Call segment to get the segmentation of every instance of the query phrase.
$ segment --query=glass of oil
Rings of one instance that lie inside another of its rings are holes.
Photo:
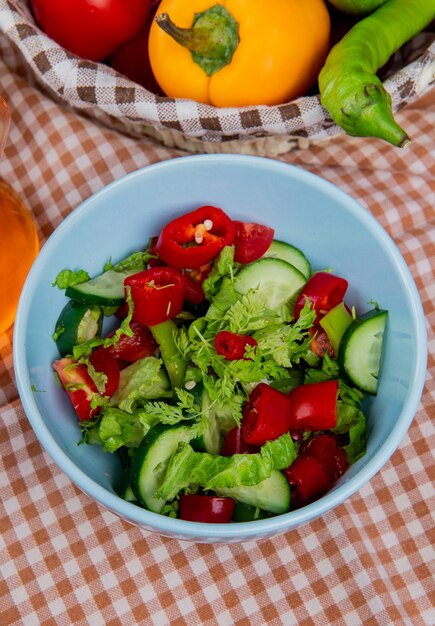
[[[0,178],[0,314],[0,335],[8,330],[13,324],[21,291],[29,270],[39,250],[39,244],[36,228],[29,210],[22,199],[6,181]],[[6,102],[0,95],[0,156],[4,155],[3,151],[7,138],[10,120],[10,111]]]

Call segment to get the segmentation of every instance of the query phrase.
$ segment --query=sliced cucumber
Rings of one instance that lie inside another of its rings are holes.
[[[154,498],[153,495],[158,489],[162,483],[171,457],[175,452],[180,441],[189,442],[194,434],[191,424],[164,425],[159,423],[150,430],[134,455],[130,471],[130,483],[134,494],[140,503],[147,509],[156,513],[160,513],[166,500]]]
[[[259,295],[265,299],[267,308],[274,310],[278,310],[285,304],[293,300],[306,283],[306,279],[302,273],[291,264],[281,259],[269,258],[265,257],[247,265],[240,270],[236,276],[234,282],[234,288],[238,293],[245,294],[252,289],[257,289]]]
[[[352,383],[364,392],[374,395],[377,393],[382,356],[383,342],[388,316],[388,311],[375,309],[368,312],[352,322],[348,327],[341,340],[338,355],[338,361],[343,372]]]
[[[288,512],[290,508],[291,494],[289,483],[283,474],[277,470],[272,470],[271,476],[257,485],[249,486],[241,486],[229,488],[216,489],[216,493],[221,496],[231,497],[246,504],[277,514],[282,514]]]
[[[311,267],[310,263],[302,251],[292,245],[282,241],[277,240],[273,240],[270,246],[262,258],[268,257],[281,259],[291,264],[302,273],[307,281],[311,274]]]
[[[54,336],[60,355],[64,357],[71,354],[74,346],[85,342],[97,336],[101,336],[103,316],[102,308],[97,305],[90,305],[70,300],[61,311],[56,324]]]
[[[125,299],[124,292],[124,282],[125,278],[138,272],[138,269],[119,272],[110,269],[105,272],[88,281],[71,286],[66,289],[65,295],[73,300],[87,304],[96,304],[109,307],[122,305]]]

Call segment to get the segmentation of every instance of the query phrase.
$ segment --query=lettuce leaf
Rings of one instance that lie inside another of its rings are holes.
[[[111,404],[120,408],[125,411],[132,413],[137,406],[141,406],[147,401],[153,399],[166,398],[170,398],[172,395],[170,384],[168,377],[162,366],[162,360],[154,357],[146,357],[130,365],[121,371],[119,387],[111,398]]]
[[[104,450],[112,453],[124,446],[131,448],[135,448],[139,446],[143,438],[151,427],[156,423],[155,417],[148,415],[143,409],[137,409],[131,413],[122,410],[117,407],[106,407],[103,410],[98,429],[98,433],[99,439]]]
[[[201,452],[195,452],[189,444],[181,442],[177,450],[170,460],[163,482],[154,497],[171,500],[182,490],[200,485],[205,490],[216,490],[222,488],[231,488],[243,485],[248,486],[256,485],[269,477],[273,469],[285,469],[297,458],[298,448],[288,433],[273,441],[269,441],[261,448],[260,453],[252,454],[237,454],[227,457]]]

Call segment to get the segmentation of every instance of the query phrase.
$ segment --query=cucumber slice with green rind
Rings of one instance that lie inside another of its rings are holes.
[[[270,257],[271,258],[277,258],[285,261],[291,264],[303,274],[307,281],[311,274],[311,267],[310,263],[302,251],[295,246],[279,240],[273,240],[270,246],[262,258]]]
[[[165,425],[160,423],[150,429],[145,438],[137,450],[132,460],[130,471],[130,482],[133,492],[137,499],[145,508],[156,513],[160,513],[165,503],[165,500],[153,497],[163,481],[170,459],[175,452],[180,442],[189,442],[195,434],[191,424],[181,423],[173,425]]]
[[[62,357],[72,354],[73,346],[83,343],[96,337],[100,337],[102,331],[103,313],[101,307],[97,305],[90,305],[70,300],[62,310],[56,323],[55,332],[55,339],[59,352]]]
[[[124,288],[124,279],[138,272],[138,269],[122,272],[118,272],[112,269],[110,269],[105,272],[88,281],[71,286],[66,289],[65,295],[73,300],[87,304],[97,304],[103,306],[119,306],[123,304],[125,299]]]
[[[384,342],[385,331],[388,318],[388,310],[374,309],[354,320],[345,331],[340,343],[338,355],[338,361],[344,375],[357,387],[363,391],[372,395],[377,395]]]
[[[216,489],[216,493],[220,496],[232,497],[236,500],[275,514],[282,514],[288,512],[290,508],[291,496],[291,492],[289,484],[285,476],[279,470],[272,470],[271,476],[257,485],[249,486],[242,486],[227,488]]]
[[[245,294],[252,289],[257,290],[258,295],[264,298],[266,307],[272,310],[277,311],[285,304],[293,300],[306,283],[306,279],[302,273],[291,264],[281,259],[264,257],[245,266],[238,272],[234,280],[234,289],[241,294]]]

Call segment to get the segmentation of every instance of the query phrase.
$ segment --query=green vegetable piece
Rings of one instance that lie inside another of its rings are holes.
[[[69,269],[62,269],[58,274],[52,284],[52,286],[56,286],[60,289],[66,289],[72,286],[83,283],[89,280],[90,278],[89,274],[84,270],[79,270],[75,272]]]
[[[260,453],[252,454],[237,454],[227,457],[205,453],[195,452],[191,446],[182,442],[171,459],[164,479],[155,497],[171,500],[182,490],[192,486],[201,486],[206,490],[217,491],[221,489],[256,485],[270,477],[272,470],[281,470],[289,466],[296,459],[298,447],[287,433],[273,441],[268,441],[261,449]]]
[[[233,521],[238,522],[246,522],[255,521],[261,519],[265,519],[271,516],[271,513],[262,509],[257,506],[253,506],[242,502],[236,502],[233,514]]]
[[[319,75],[319,84],[321,103],[327,109],[333,120],[350,135],[359,136],[378,137],[398,147],[404,147],[411,143],[406,133],[396,122],[392,113],[391,98],[376,75],[379,68],[383,66],[394,52],[431,22],[435,17],[435,3],[431,0],[389,0],[370,15],[356,23],[346,35],[331,50]]]
[[[343,302],[341,302],[330,310],[320,321],[320,325],[325,331],[330,341],[335,355],[337,355],[342,336],[352,321],[352,316],[347,310]]]
[[[172,320],[168,320],[159,324],[149,327],[152,333],[159,346],[162,358],[170,379],[173,389],[184,386],[185,375],[187,367],[187,363],[181,354],[177,346],[175,338],[177,332],[177,328],[175,324]]]
[[[162,367],[162,361],[154,357],[146,357],[123,369],[120,374],[120,380],[118,388],[111,398],[111,404],[118,407],[127,412],[133,412],[137,406],[141,405],[148,400],[154,399],[171,397],[171,392],[168,378]]]
[[[91,306],[73,301],[69,301],[62,310],[56,323],[55,331],[53,337],[56,342],[59,352],[62,357],[72,354],[74,346],[85,343],[90,340],[101,336],[103,315],[100,306]]]
[[[227,10],[221,4],[216,4],[204,11],[196,14],[191,28],[180,28],[175,25],[166,12],[156,16],[156,21],[159,26],[178,43],[191,51],[193,61],[199,65],[209,77],[230,63],[238,44],[238,24]]]
[[[379,7],[388,0],[329,0],[330,3],[337,9],[342,12],[346,13],[350,15],[365,15],[370,13]]]

